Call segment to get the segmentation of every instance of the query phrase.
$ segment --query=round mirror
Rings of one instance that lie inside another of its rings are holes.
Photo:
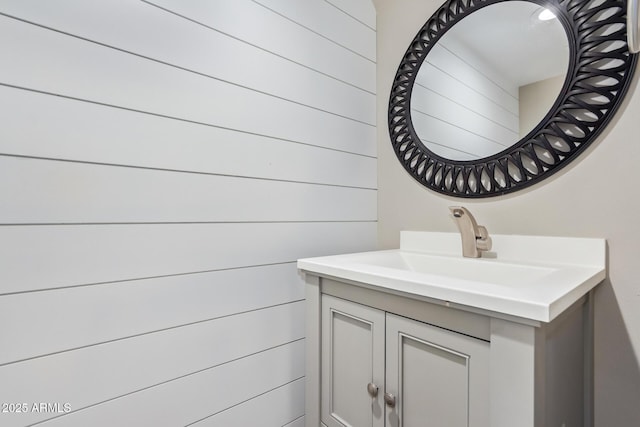
[[[414,83],[411,101],[411,119],[417,135],[422,143],[434,153],[451,160],[475,160],[493,155],[508,148],[525,136],[546,116],[561,92],[567,73],[569,62],[568,37],[562,25],[549,9],[528,1],[511,1],[492,4],[466,17],[437,41],[420,67]]]
[[[621,103],[631,81],[637,58],[629,52],[626,42],[626,2],[619,0],[447,0],[419,31],[404,55],[393,82],[389,104],[389,131],[394,150],[403,167],[418,181],[429,189],[452,196],[469,198],[496,196],[527,187],[550,175],[578,156],[604,129]]]

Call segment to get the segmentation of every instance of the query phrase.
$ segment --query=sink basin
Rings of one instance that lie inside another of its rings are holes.
[[[455,233],[402,232],[400,249],[303,259],[298,261],[298,268],[307,273],[348,281],[356,285],[421,299],[438,300],[448,305],[464,309],[483,310],[548,323],[588,292],[605,278],[605,240],[601,239],[492,235],[494,252],[489,253],[486,258],[463,258],[460,254],[460,236]]]
[[[471,258],[465,258],[401,251],[388,251],[367,253],[351,256],[350,261],[364,266],[385,268],[418,273],[431,276],[478,282],[503,286],[525,286],[548,275],[557,270],[557,267],[550,267],[518,264],[511,262],[501,262],[490,259],[486,260]],[[435,281],[435,277],[428,278],[424,280]]]

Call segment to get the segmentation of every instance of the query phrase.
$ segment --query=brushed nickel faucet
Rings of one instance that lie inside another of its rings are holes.
[[[491,250],[492,244],[491,238],[488,234],[486,227],[478,225],[475,219],[472,215],[466,208],[458,206],[451,206],[449,208],[454,218],[461,235],[463,256],[477,258],[481,256],[481,252]]]

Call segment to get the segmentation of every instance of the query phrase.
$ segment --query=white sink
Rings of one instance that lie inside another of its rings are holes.
[[[349,261],[355,263],[365,265],[369,267],[379,267],[400,270],[434,276],[505,286],[525,286],[557,270],[557,267],[550,267],[518,264],[511,262],[501,262],[491,259],[487,260],[481,259],[455,257],[404,251],[397,250],[365,253],[352,256]],[[433,281],[435,278],[424,279]],[[517,276],[518,280],[514,280]]]
[[[484,258],[462,258],[459,233],[402,232],[400,249],[304,259],[298,261],[298,268],[305,272],[349,281],[357,285],[417,298],[439,300],[448,305],[464,309],[484,310],[538,321],[549,322],[587,293],[605,278],[605,239],[493,235],[493,251]]]

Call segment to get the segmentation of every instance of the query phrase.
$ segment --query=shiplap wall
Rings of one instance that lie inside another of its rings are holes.
[[[296,258],[372,249],[376,246],[375,11],[371,0],[55,0],[0,0],[0,365],[0,403],[27,404],[27,413],[0,413],[0,426],[88,426],[300,426],[304,423],[303,290],[295,265]],[[40,403],[53,404],[41,412],[33,409]]]
[[[453,37],[448,37],[445,44],[444,38],[435,45],[422,65],[417,76],[412,95],[411,106],[412,120],[417,133],[426,145],[436,153],[450,159],[467,160],[489,156],[503,150],[519,139],[519,123],[518,86],[511,82],[506,81],[484,61]]]

